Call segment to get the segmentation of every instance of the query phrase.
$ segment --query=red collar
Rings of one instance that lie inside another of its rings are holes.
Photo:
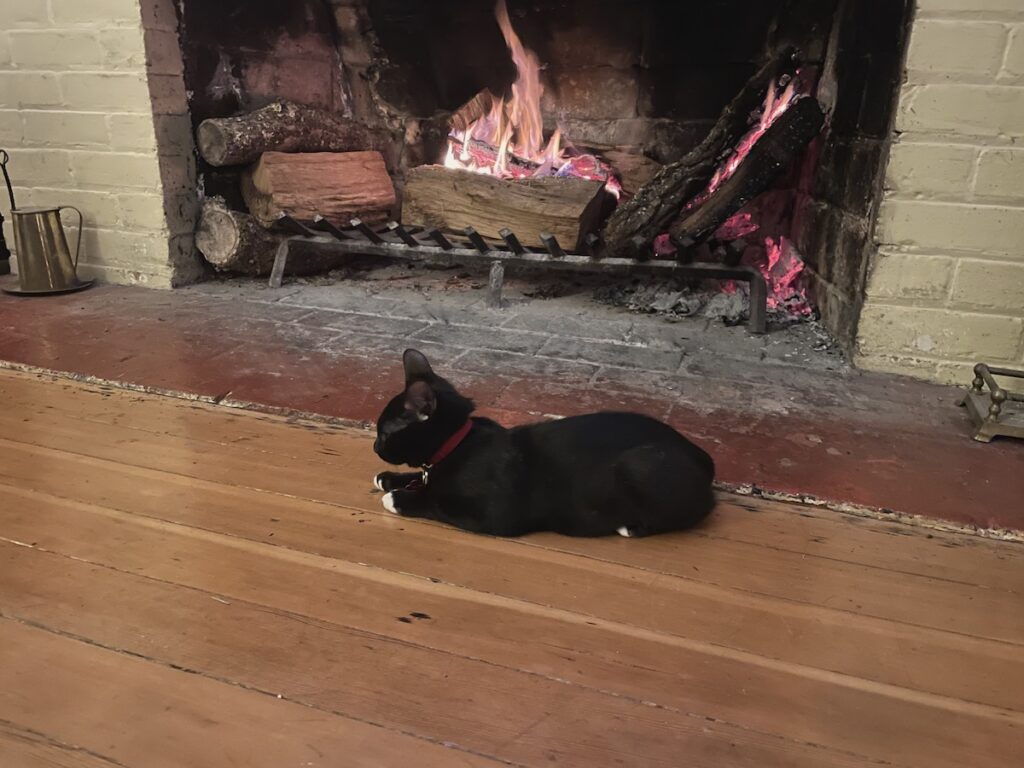
[[[472,420],[468,420],[461,428],[445,441],[439,449],[434,453],[426,467],[429,468],[439,463],[445,458],[464,440],[471,430],[473,425]]]

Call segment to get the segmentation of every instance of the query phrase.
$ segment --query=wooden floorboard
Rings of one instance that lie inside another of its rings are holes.
[[[975,546],[983,540],[932,530],[925,536],[909,536],[904,524],[880,525],[865,518],[801,508],[800,519],[794,522],[791,504],[726,496],[728,505],[750,511],[752,515],[732,515],[728,527],[716,527],[698,534],[757,544],[809,556],[825,557],[902,573],[925,575],[1002,590],[1024,592],[1024,552],[1008,552]],[[119,425],[134,431],[182,435],[193,441],[204,441],[248,457],[249,463],[275,463],[274,454],[301,459],[302,463],[337,470],[337,456],[345,454],[343,436],[365,437],[362,430],[234,411],[199,402],[150,397],[97,385],[84,385],[56,379],[41,398],[35,377],[16,374],[0,379],[0,397],[25,419],[42,409],[63,417],[106,425]],[[904,535],[897,552],[885,545],[887,536]],[[145,408],[132,408],[134,402],[145,402]],[[367,467],[376,466],[372,457],[367,456]],[[966,552],[943,552],[942,547]]]
[[[547,535],[506,542],[383,514],[367,480],[379,467],[364,432],[0,372],[0,521],[0,691],[0,765],[29,766],[295,764],[310,744],[329,765],[356,754],[353,765],[458,765],[917,766],[1007,766],[1024,748],[1024,611],[1020,611],[1024,558],[1020,545],[873,521],[798,506],[725,497],[710,526],[694,533],[643,540],[569,540]],[[77,709],[47,690],[47,680],[84,703]],[[262,723],[257,740],[241,738],[250,720]],[[224,747],[217,755],[202,752],[211,739]]]
[[[25,457],[17,444],[4,445],[6,460],[0,464],[0,482],[17,473],[21,487],[44,489],[52,476],[61,476],[60,495],[277,545],[445,582],[539,605],[563,606],[576,613],[761,655],[771,659],[828,670],[900,686],[913,685],[934,693],[964,697],[981,696],[984,703],[1015,706],[1023,695],[1020,688],[997,685],[1001,679],[1024,679],[1024,656],[1015,645],[890,621],[872,620],[853,611],[802,605],[786,599],[769,598],[552,551],[455,532],[440,526],[395,518],[388,514],[307,501],[85,458],[39,448]],[[1013,613],[1018,597],[1008,594],[993,622]],[[919,665],[907,665],[908,648],[914,648]],[[877,650],[875,659],[857,651],[864,646]],[[824,560],[819,566],[826,581],[831,564]],[[375,506],[377,497],[363,490],[358,492]],[[493,568],[495,555],[502,556],[503,569]],[[93,479],[102,472],[108,481],[98,485]],[[624,549],[632,543],[617,538],[613,542]],[[729,519],[725,509],[717,515]]]
[[[18,727],[11,723],[0,722],[0,765],[12,768],[117,768],[117,762],[103,755],[96,754],[72,745],[59,743],[44,734],[36,733]]]
[[[848,609],[866,615],[957,632],[981,633],[990,638],[1024,645],[1024,612],[999,611],[1006,596],[994,591],[980,591],[948,582],[942,593],[943,604],[954,609],[939,611],[928,599],[935,594],[931,578],[904,573],[898,580],[881,570],[853,569],[831,561],[824,568],[819,560],[783,550],[770,550],[740,542],[722,543],[706,560],[707,547],[695,546],[693,537],[674,537],[674,547],[668,558],[636,551],[615,540],[580,543],[562,539],[557,545],[564,550],[578,552],[582,545],[595,557],[602,552],[615,552],[628,564],[653,563],[658,569],[695,580],[834,609]],[[113,426],[98,429],[95,425],[45,413],[29,414],[30,422],[21,422],[22,441],[66,452],[77,453],[129,465],[162,470],[222,484],[318,500],[375,511],[380,509],[368,479],[382,467],[367,449],[367,437],[361,434],[338,435],[337,450],[345,455],[333,473],[298,458],[276,457],[272,466],[207,442],[193,441],[186,436],[149,433]],[[24,414],[0,413],[0,429],[8,428],[13,433]],[[775,569],[767,578],[753,576],[749,563],[761,559],[762,568]],[[712,531],[722,517],[710,524]]]
[[[144,768],[221,768],[226,765],[293,766],[323,763],[328,754],[343,762],[347,755],[358,755],[363,765],[404,765],[412,754],[419,766],[497,765],[496,761],[279,698],[272,692],[255,691],[83,641],[7,619],[0,619],[0,719],[22,730],[45,735],[57,743],[73,745],[90,754],[100,754],[120,765]]]

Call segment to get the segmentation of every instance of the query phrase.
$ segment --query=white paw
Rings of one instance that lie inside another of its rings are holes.
[[[373,484],[378,490],[383,491],[385,490],[382,483],[382,478],[384,473],[380,473],[375,475],[373,479]]]
[[[632,537],[632,533],[630,531],[626,526],[622,526],[617,529],[617,533],[621,536],[629,538]]]
[[[389,492],[382,497],[382,504],[386,510],[397,515],[398,511],[394,501],[394,497],[393,493]]]

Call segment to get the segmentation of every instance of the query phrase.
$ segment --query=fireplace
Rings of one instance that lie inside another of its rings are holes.
[[[559,140],[584,164],[589,178],[609,178],[608,190],[622,202],[643,191],[657,172],[698,148],[730,104],[772,57],[793,59],[753,91],[766,127],[773,109],[781,114],[795,94],[815,100],[832,119],[806,152],[800,143],[764,191],[761,186],[688,231],[677,224],[671,241],[656,236],[670,228],[670,218],[627,228],[610,255],[621,255],[629,241],[653,252],[627,254],[712,263],[748,261],[766,276],[769,306],[805,313],[816,306],[837,338],[852,346],[870,249],[870,227],[879,193],[908,17],[907,3],[889,4],[883,12],[851,0],[840,2],[715,0],[699,4],[565,0],[495,3],[490,0],[452,0],[439,13],[436,4],[383,0],[334,1],[311,0],[290,4],[228,2],[213,4],[185,0],[182,7],[182,44],[193,123],[254,109],[281,97],[348,116],[393,132],[396,141],[384,152],[408,218],[425,218],[421,197],[408,181],[414,168],[431,163],[516,175],[504,158],[470,156],[469,147],[484,147],[483,154],[510,144],[533,163],[521,173],[535,175]],[[205,195],[223,197],[230,208],[243,209],[236,169],[199,165]],[[502,123],[501,105],[521,118],[502,140],[499,126],[484,130],[489,110]],[[711,192],[698,184],[678,202],[684,212]],[[648,204],[661,205],[665,186],[648,191]],[[557,247],[583,251],[581,238]],[[815,122],[804,140],[819,133]]]
[[[1020,137],[1022,13],[994,0],[966,10],[942,0],[877,4],[859,0],[711,0],[701,3],[547,0],[508,0],[508,19],[523,45],[543,65],[540,125],[545,144],[557,128],[576,155],[594,155],[613,170],[627,202],[662,168],[702,145],[726,108],[760,68],[791,47],[797,51],[801,84],[826,114],[822,131],[713,234],[667,243],[645,236],[643,259],[712,262],[799,265],[797,286],[837,339],[864,365],[950,379],[981,354],[996,362],[1019,363],[1024,342],[1018,255],[1022,218],[1014,137]],[[82,271],[106,279],[159,286],[186,283],[199,277],[202,263],[192,246],[199,200],[221,198],[228,213],[246,210],[236,167],[214,167],[193,154],[194,131],[204,120],[249,112],[282,99],[359,122],[388,140],[375,145],[395,186],[396,203],[385,216],[398,219],[411,171],[446,160],[455,116],[484,91],[507,98],[519,72],[490,0],[453,0],[442,4],[386,0],[303,0],[293,3],[125,1],[118,8],[62,5],[20,13],[0,50],[0,77],[9,84],[0,101],[0,134],[12,151],[12,168],[22,205],[74,201],[87,210]],[[947,43],[963,35],[977,55],[946,57]],[[782,93],[793,72],[771,86]],[[110,112],[101,123],[90,118],[96,110]]]

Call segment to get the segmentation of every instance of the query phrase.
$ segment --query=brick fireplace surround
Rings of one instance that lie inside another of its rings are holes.
[[[875,224],[875,250],[864,278],[865,299],[857,333],[856,362],[861,368],[905,373],[941,382],[966,382],[968,368],[979,359],[1018,365],[1024,362],[1024,150],[1016,146],[1024,135],[1024,2],[1020,0],[919,0],[914,18],[882,203]],[[111,282],[163,288],[190,283],[202,274],[192,241],[196,209],[196,171],[173,0],[0,0],[0,141],[11,153],[19,205],[73,204],[87,212],[81,272]],[[333,0],[342,15],[346,0]]]

